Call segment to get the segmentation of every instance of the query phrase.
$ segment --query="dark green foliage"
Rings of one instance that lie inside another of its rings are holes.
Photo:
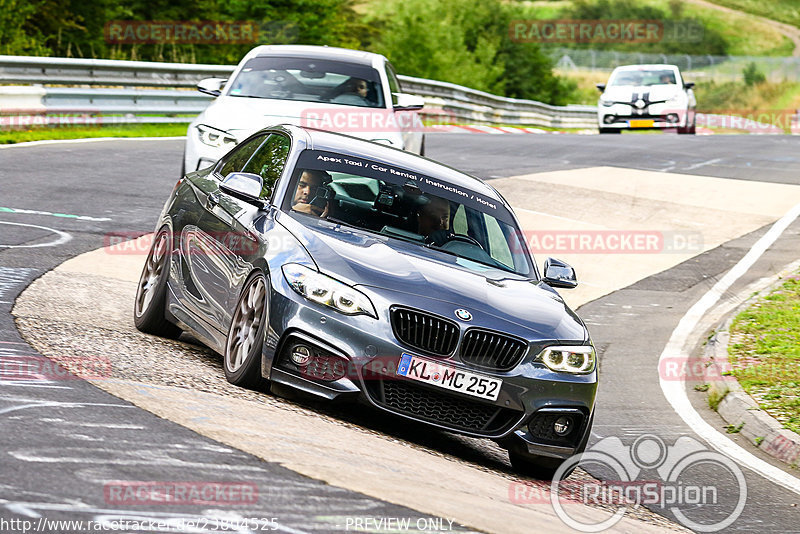
[[[562,17],[577,20],[627,20],[660,21],[664,26],[664,39],[659,42],[626,42],[579,44],[565,45],[577,48],[605,49],[630,52],[674,54],[698,54],[725,55],[728,45],[722,35],[715,29],[709,27],[699,20],[684,15],[683,1],[679,0],[670,0],[669,5],[669,12],[663,11],[658,7],[641,3],[634,0],[576,0],[572,8],[566,10]]]
[[[759,70],[755,62],[751,62],[742,70],[745,85],[750,86],[761,84],[766,81],[766,77],[764,73]]]

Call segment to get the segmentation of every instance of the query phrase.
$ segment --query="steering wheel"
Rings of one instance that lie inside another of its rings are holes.
[[[426,238],[425,242],[435,244],[441,247],[442,246],[449,242],[458,241],[476,246],[485,252],[485,250],[481,243],[472,237],[467,235],[459,234],[444,230],[439,230],[434,232],[433,232]]]

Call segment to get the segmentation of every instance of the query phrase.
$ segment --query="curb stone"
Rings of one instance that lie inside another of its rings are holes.
[[[800,435],[783,427],[777,420],[761,409],[753,398],[745,392],[735,377],[723,374],[729,372],[728,348],[730,336],[730,327],[735,317],[746,307],[750,305],[759,297],[769,293],[784,282],[784,277],[780,276],[777,280],[761,291],[746,300],[730,313],[706,344],[703,356],[707,366],[703,370],[704,383],[709,385],[707,397],[721,399],[716,410],[725,422],[737,429],[739,433],[769,455],[793,467],[800,463]]]

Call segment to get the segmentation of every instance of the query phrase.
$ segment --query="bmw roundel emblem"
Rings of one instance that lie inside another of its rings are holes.
[[[469,321],[473,318],[472,317],[471,313],[465,309],[458,309],[454,311],[457,318],[463,321]]]

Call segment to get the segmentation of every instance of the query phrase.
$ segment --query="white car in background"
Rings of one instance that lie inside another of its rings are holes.
[[[624,129],[677,129],[678,134],[694,134],[696,101],[693,91],[694,83],[684,81],[677,66],[663,64],[631,65],[617,67],[610,76],[607,84],[596,84],[601,93],[598,104],[598,127],[600,133],[619,133]]]
[[[240,142],[265,127],[287,123],[339,132],[424,155],[423,127],[416,112],[424,106],[424,100],[417,96],[403,93],[393,68],[384,55],[332,47],[289,45],[266,45],[254,48],[241,60],[229,79],[209,78],[198,83],[198,91],[217,97],[190,125],[187,132],[182,174],[210,166]]]

